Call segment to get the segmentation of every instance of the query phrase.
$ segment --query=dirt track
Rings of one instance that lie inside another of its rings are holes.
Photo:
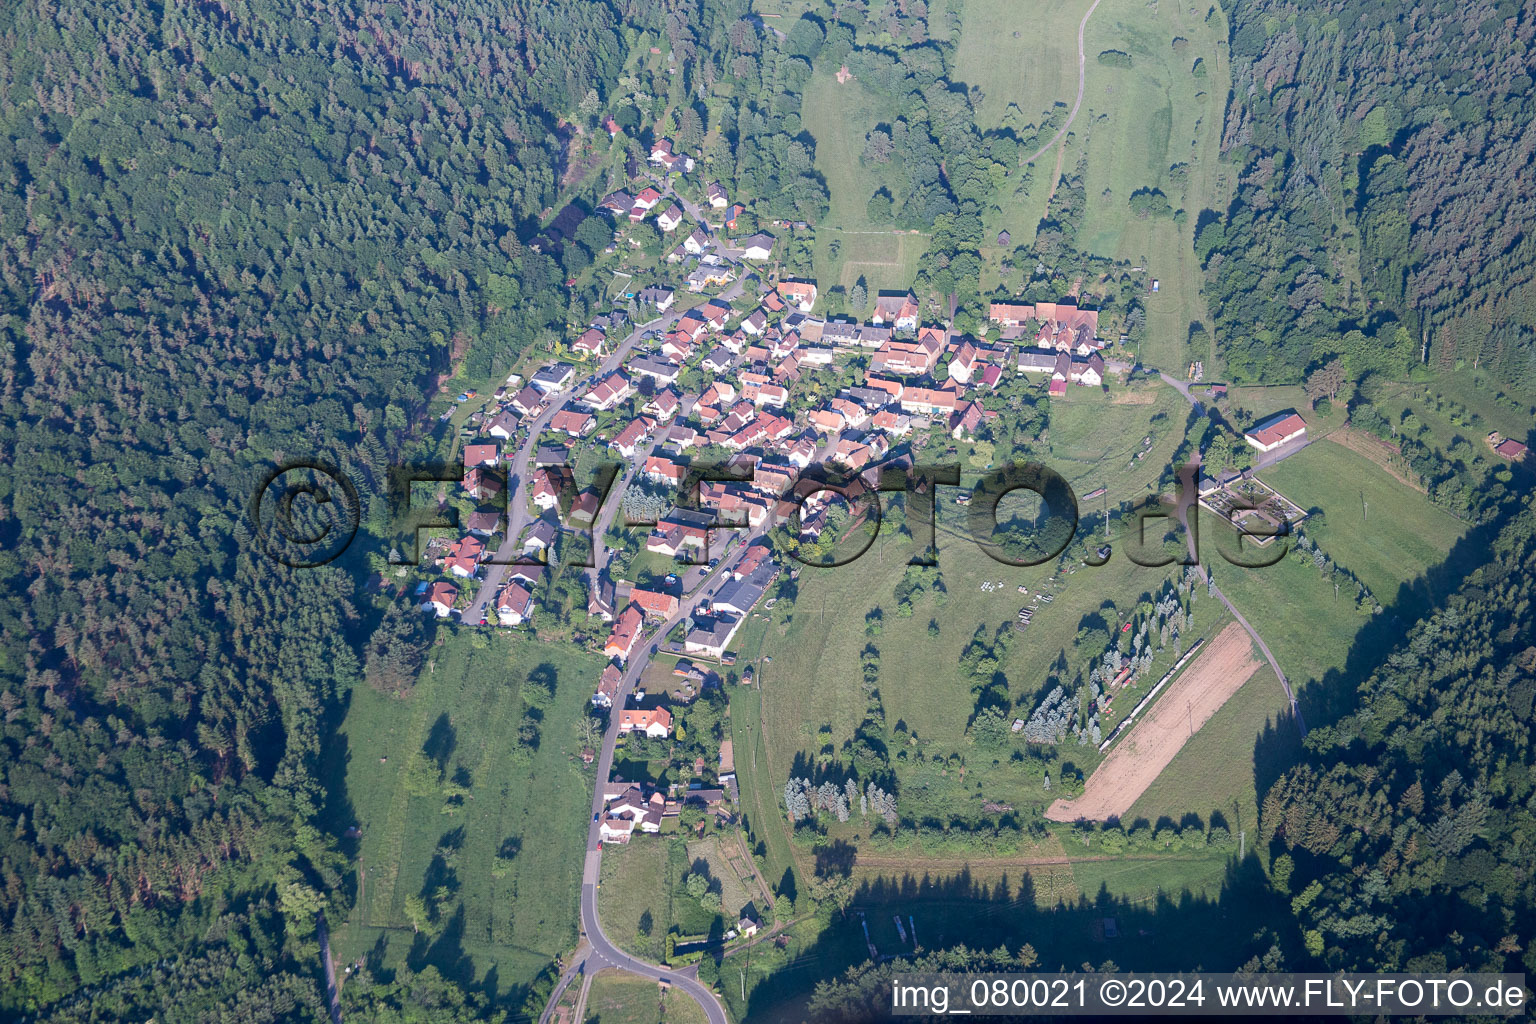
[[[1088,779],[1083,795],[1073,800],[1056,800],[1046,812],[1046,817],[1054,821],[1103,820],[1123,815],[1167,766],[1190,737],[1241,687],[1260,665],[1248,635],[1239,623],[1229,624],[1169,686]]]

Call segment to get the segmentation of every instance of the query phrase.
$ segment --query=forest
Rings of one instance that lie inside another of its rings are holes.
[[[426,3],[57,4],[36,0],[0,11],[0,176],[0,453],[0,817],[0,1013],[66,1020],[316,1020],[325,1015],[315,915],[345,916],[350,878],[316,765],[348,691],[360,678],[375,614],[358,599],[365,568],[348,561],[298,573],[268,561],[252,543],[244,506],[263,469],[286,457],[324,457],[346,468],[373,500],[440,381],[467,361],[483,375],[565,324],[560,267],[528,246],[565,170],[564,112],[611,93],[626,50],[627,23],[665,21],[665,5],[472,0],[449,9]],[[466,995],[437,978],[402,976],[347,986],[346,1000],[370,1019],[463,1019]]]
[[[1236,194],[1226,211],[1204,211],[1197,230],[1196,249],[1206,266],[1208,292],[1231,375],[1239,382],[1289,383],[1333,355],[1344,356],[1355,378],[1373,370],[1401,380],[1420,361],[1434,367],[1481,366],[1521,391],[1536,388],[1536,240],[1527,229],[1536,213],[1536,92],[1529,57],[1536,26],[1536,5],[1528,0],[1417,0],[1409,3],[1351,0],[1304,4],[1288,0],[1237,0],[1228,7],[1233,83],[1221,145],[1237,177]]]

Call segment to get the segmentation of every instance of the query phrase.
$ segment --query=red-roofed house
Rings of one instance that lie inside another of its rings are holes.
[[[665,738],[671,734],[672,724],[672,716],[666,708],[653,709],[625,709],[620,712],[619,732],[624,733],[635,731],[640,731],[653,738]]]
[[[600,357],[605,355],[606,337],[602,331],[595,328],[589,328],[572,343],[572,349],[578,353]]]
[[[621,670],[616,666],[609,664],[604,669],[601,675],[599,684],[592,698],[592,704],[597,707],[609,708],[617,697],[623,677]]]
[[[466,469],[477,467],[495,467],[499,460],[500,450],[499,445],[492,443],[466,445],[464,451],[464,465]]]
[[[678,611],[679,601],[674,595],[661,592],[645,590],[637,587],[632,590],[629,596],[630,601],[637,606],[648,616],[665,619]]]
[[[632,603],[624,609],[613,624],[610,635],[604,649],[605,656],[618,659],[622,663],[628,659],[640,638],[644,620],[643,612]]]
[[[810,313],[818,294],[817,284],[810,282],[787,280],[781,282],[777,288],[777,293],[787,306],[797,309],[803,313]]]
[[[450,547],[443,563],[446,570],[459,577],[468,578],[474,577],[478,570],[479,560],[485,549],[484,542],[478,537],[469,534]]]
[[[451,612],[458,595],[458,589],[453,584],[446,582],[438,582],[433,584],[427,593],[421,608],[423,612],[431,611],[435,613],[438,618],[447,618]]]
[[[1252,428],[1244,435],[1245,441],[1262,453],[1273,451],[1280,446],[1305,435],[1306,427],[1305,421],[1295,412],[1288,412],[1275,415]]]
[[[644,475],[649,479],[659,483],[668,483],[674,485],[680,485],[686,474],[686,467],[662,456],[653,454],[648,457],[643,468]]]
[[[641,416],[632,421],[610,442],[610,446],[623,458],[632,458],[642,441],[656,425],[649,417]]]
[[[590,413],[569,409],[563,409],[555,414],[550,421],[549,429],[558,432],[562,432],[573,438],[583,437],[592,432],[596,425],[596,420]]]

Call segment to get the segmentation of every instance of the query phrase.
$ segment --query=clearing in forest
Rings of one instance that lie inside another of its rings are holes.
[[[1260,666],[1244,627],[1234,622],[1224,629],[1152,707],[1087,780],[1082,796],[1071,800],[1058,800],[1045,812],[1048,819],[1058,821],[1105,820],[1122,816],[1170,763],[1188,740],[1242,685]]]

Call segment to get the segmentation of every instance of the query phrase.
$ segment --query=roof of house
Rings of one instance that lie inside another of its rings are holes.
[[[1265,446],[1274,444],[1299,431],[1305,430],[1305,421],[1296,413],[1292,411],[1277,414],[1262,422],[1247,432],[1246,436]]]
[[[658,707],[651,709],[623,709],[620,713],[620,728],[647,730],[654,724],[658,724],[670,731],[672,724],[672,715],[667,709]]]

